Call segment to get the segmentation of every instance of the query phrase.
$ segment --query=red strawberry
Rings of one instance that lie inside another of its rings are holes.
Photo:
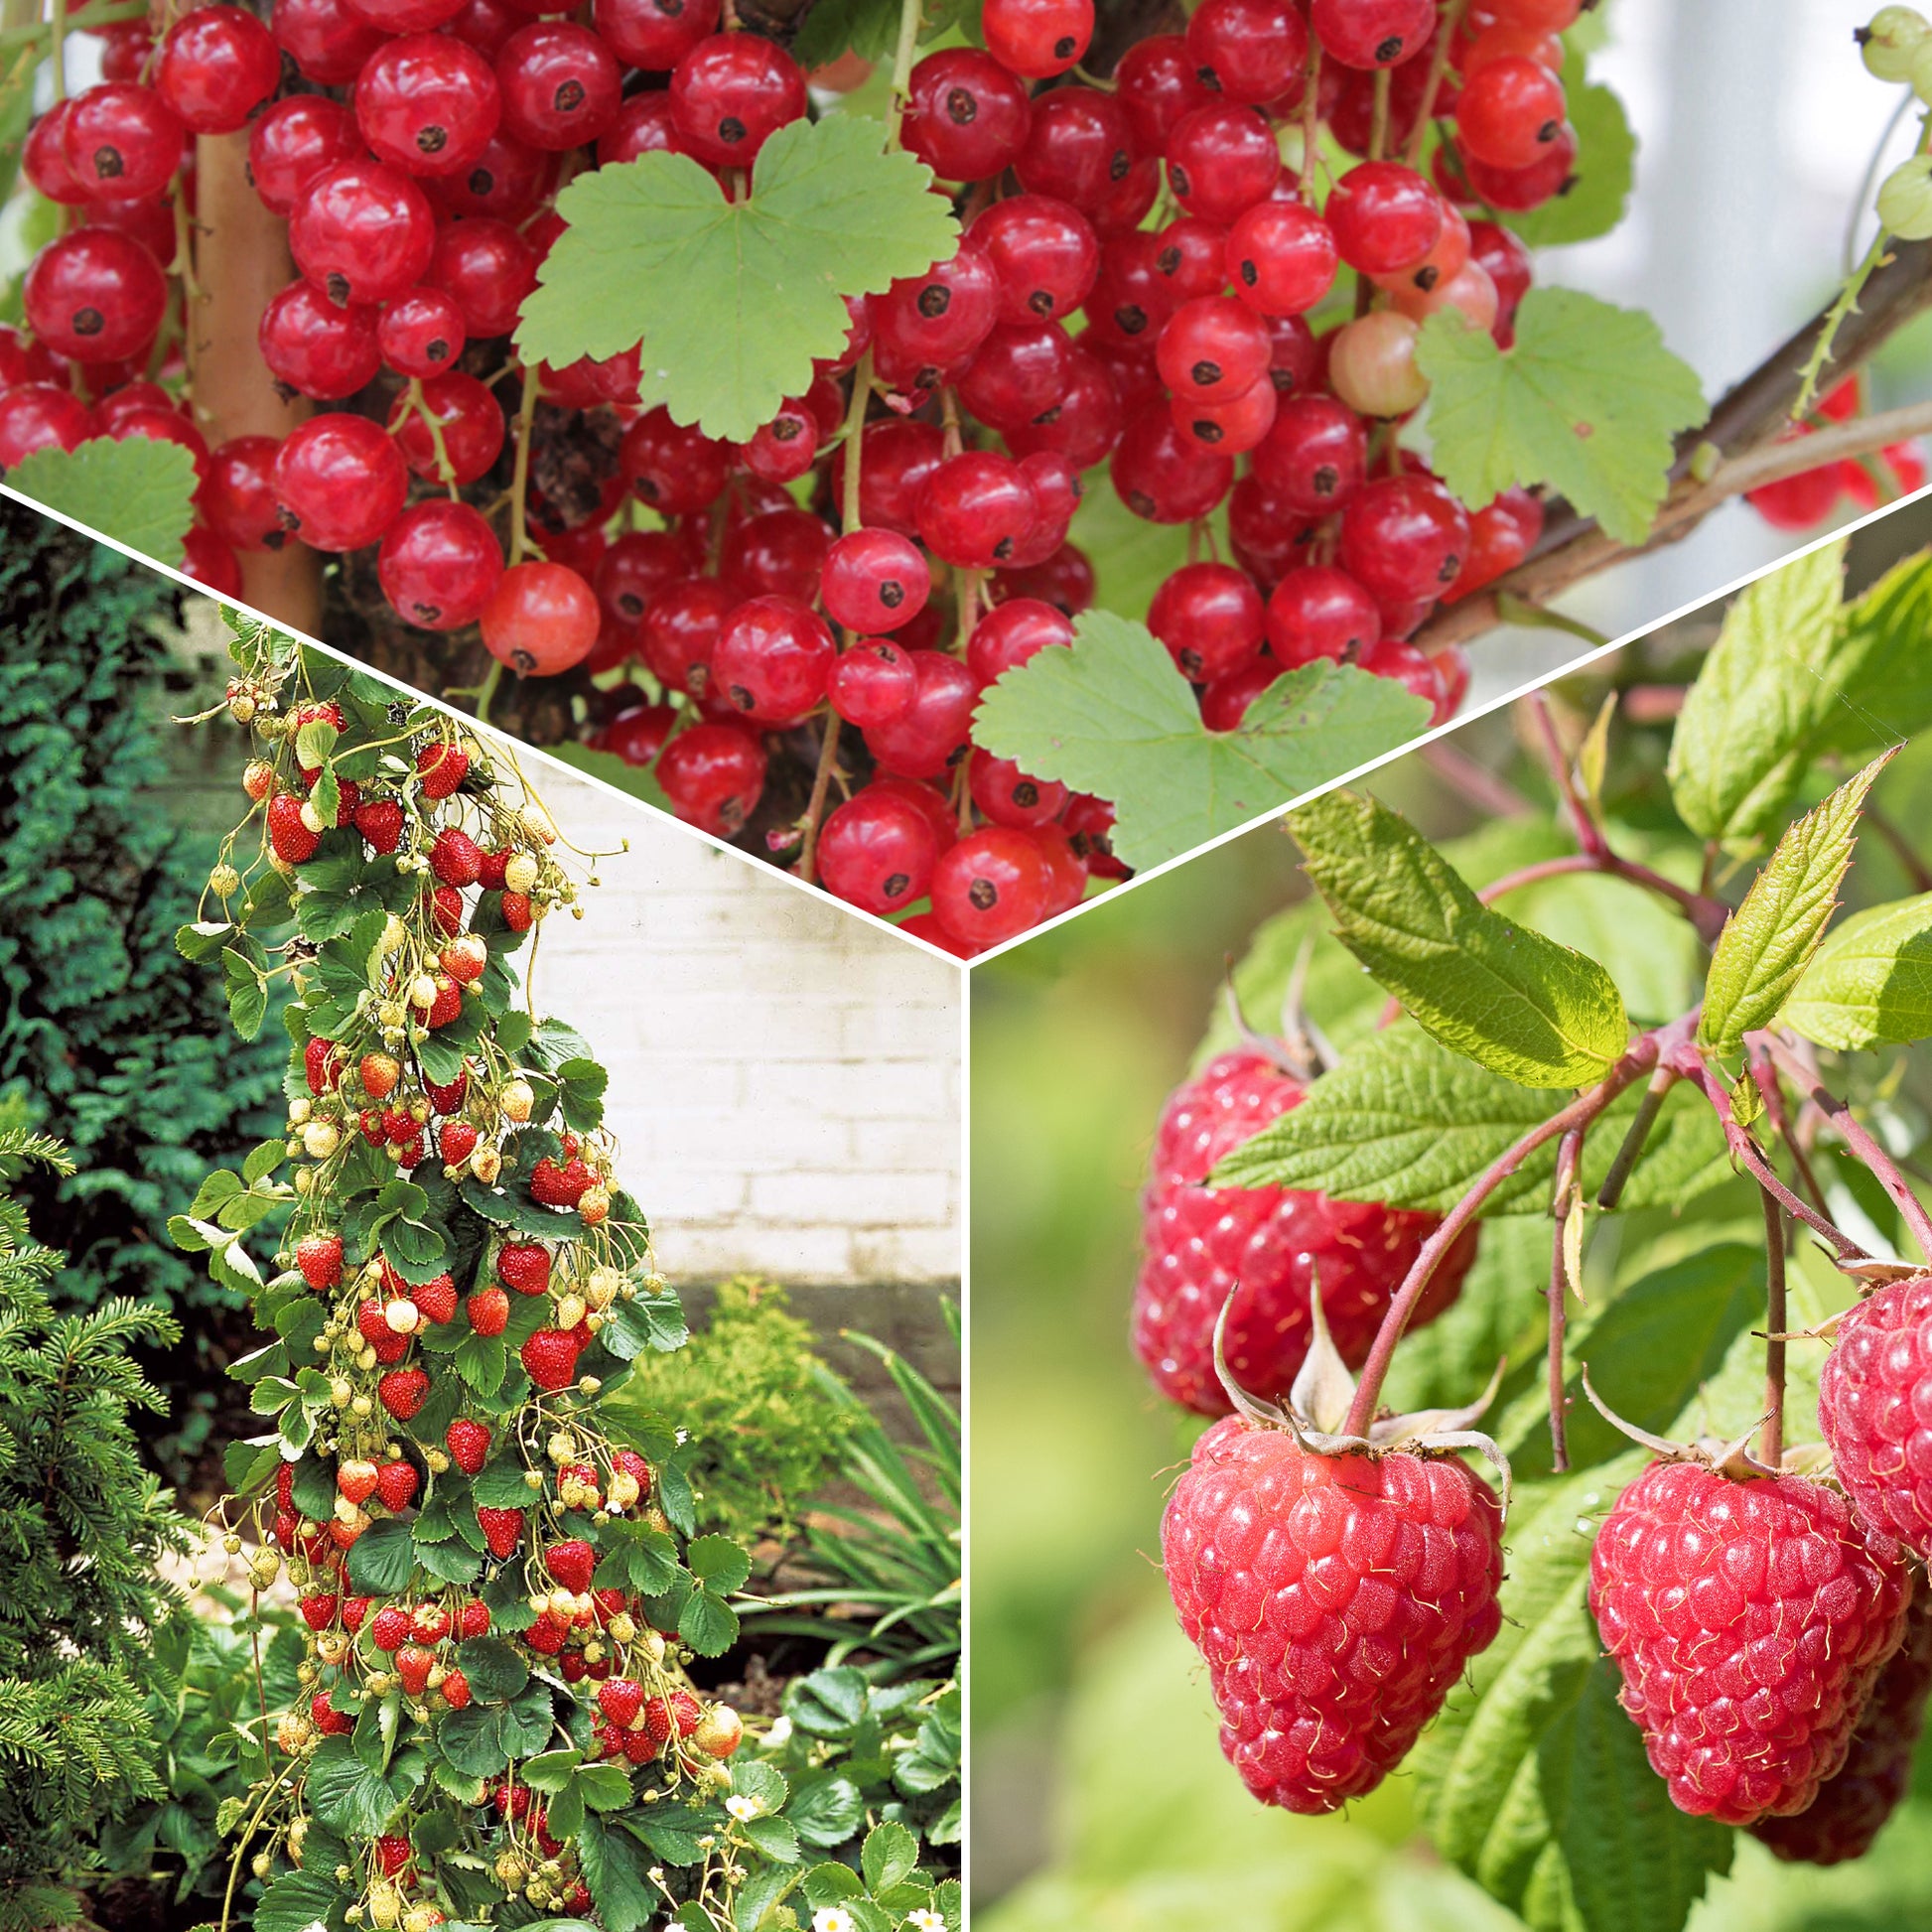
[[[475,933],[457,937],[439,953],[439,961],[445,972],[461,986],[471,985],[480,981],[488,964],[488,952],[484,941]]]
[[[1408,1751],[1473,1657],[1491,1643],[1500,1625],[1501,1512],[1491,1489],[1456,1459],[1408,1453],[1324,1455],[1303,1449],[1292,1434],[1230,1416],[1203,1434],[1166,1508],[1162,1540],[1169,1585],[1183,1630],[1205,1657],[1222,1724],[1222,1748],[1256,1798],[1301,1813],[1326,1813],[1373,1788]]]
[[[509,931],[520,933],[529,930],[534,918],[532,903],[528,895],[506,890],[500,896],[500,911],[504,924]]]
[[[649,1495],[654,1477],[650,1464],[641,1454],[629,1449],[620,1449],[612,1454],[612,1471],[628,1473],[637,1482],[640,1502]]]
[[[633,1765],[649,1762],[657,1755],[662,1741],[652,1737],[647,1729],[639,1728],[625,1732],[622,1741],[622,1747],[625,1758]]]
[[[344,1734],[353,1731],[354,1720],[345,1714],[334,1711],[330,1693],[325,1691],[316,1694],[311,1698],[310,1713],[313,1724],[325,1734]]]
[[[425,1152],[425,1141],[420,1130],[396,1151],[395,1160],[398,1170],[406,1173],[421,1163]]]
[[[292,1490],[294,1466],[290,1461],[278,1461],[275,1484],[278,1507],[283,1510],[292,1508]]]
[[[435,998],[425,1017],[425,1024],[431,1031],[448,1025],[458,1018],[462,1010],[462,990],[459,984],[443,972],[432,976],[436,991]]]
[[[633,1680],[614,1677],[603,1684],[598,1693],[598,1704],[605,1718],[613,1725],[621,1728],[627,1728],[636,1718],[641,1708],[643,1695],[641,1686]]]
[[[487,1548],[499,1560],[508,1558],[518,1545],[522,1535],[526,1512],[519,1508],[491,1508],[480,1506],[477,1511],[478,1521],[484,1535]]]
[[[440,1325],[453,1319],[457,1304],[457,1291],[452,1277],[445,1272],[424,1284],[417,1285],[407,1292],[428,1322]]]
[[[342,1278],[343,1244],[340,1236],[332,1233],[314,1233],[299,1240],[295,1252],[297,1266],[310,1287],[320,1291],[338,1287]]]
[[[342,1461],[337,1471],[337,1486],[340,1494],[352,1505],[359,1506],[375,1493],[378,1481],[378,1472],[375,1464],[365,1459],[352,1458]]]
[[[385,1138],[395,1146],[405,1145],[419,1130],[419,1124],[406,1108],[393,1107],[383,1113],[383,1129]]]
[[[345,1628],[352,1634],[359,1632],[372,1600],[368,1595],[345,1595],[342,1601],[341,1617]]]
[[[532,1796],[527,1785],[518,1784],[513,1786],[505,1783],[497,1785],[491,1793],[492,1801],[500,1815],[512,1822],[522,1821],[528,1812]]]
[[[473,1124],[458,1120],[448,1120],[442,1124],[438,1138],[439,1153],[446,1166],[457,1167],[466,1163],[479,1143],[481,1133]]]
[[[418,1412],[427,1396],[429,1388],[429,1377],[421,1369],[396,1369],[380,1378],[377,1385],[377,1398],[385,1409],[398,1420],[407,1422]]]
[[[510,847],[484,852],[479,884],[488,891],[501,891],[505,884],[507,866],[514,853]]]
[[[578,1539],[571,1539],[551,1545],[544,1554],[550,1573],[562,1587],[574,1593],[583,1593],[589,1590],[597,1555],[588,1542]]]
[[[375,1851],[382,1873],[385,1877],[395,1877],[408,1863],[412,1854],[411,1842],[405,1837],[384,1834],[375,1841]]]
[[[441,1084],[425,1081],[425,1089],[437,1113],[445,1115],[454,1113],[461,1108],[468,1093],[469,1075],[467,1067],[451,1082]]]
[[[291,793],[283,792],[271,797],[266,808],[269,839],[274,855],[289,865],[299,865],[314,857],[320,845],[320,835],[310,830],[302,818],[303,800]]]
[[[584,1342],[582,1324],[570,1330],[539,1329],[526,1339],[519,1350],[519,1358],[537,1388],[546,1391],[560,1390],[576,1379],[576,1362]]]
[[[439,1603],[426,1603],[417,1606],[412,1615],[412,1634],[418,1642],[434,1645],[448,1636],[452,1626],[452,1619],[448,1608]]]
[[[452,1668],[448,1672],[440,1688],[440,1694],[450,1710],[459,1710],[467,1708],[471,1701],[471,1691],[462,1669]]]
[[[301,1598],[299,1607],[304,1618],[311,1629],[319,1632],[325,1630],[336,1620],[339,1598],[335,1593],[314,1593]]]
[[[502,1333],[506,1325],[509,1311],[508,1298],[500,1287],[487,1286],[472,1292],[466,1303],[467,1315],[473,1330],[480,1335],[489,1336]]]
[[[493,1435],[485,1425],[471,1419],[459,1419],[451,1423],[446,1433],[445,1442],[455,1463],[465,1473],[473,1475],[479,1472],[486,1461]]]
[[[547,1293],[551,1271],[551,1255],[548,1248],[538,1243],[512,1243],[504,1246],[496,1257],[496,1271],[499,1279],[509,1288],[520,1294],[534,1296]]]
[[[685,1691],[674,1691],[669,1698],[651,1697],[644,1707],[645,1730],[657,1744],[661,1744],[669,1739],[673,1724],[680,1738],[690,1736],[702,1721],[702,1708],[696,1699]]]
[[[419,1480],[415,1467],[407,1460],[399,1458],[381,1465],[377,1473],[376,1492],[383,1505],[393,1512],[407,1508],[415,1494]]]
[[[1895,1542],[1867,1529],[1836,1492],[1799,1476],[1736,1481],[1698,1461],[1658,1461],[1627,1487],[1597,1534],[1591,1557],[1589,1602],[1605,1647],[1623,1674],[1620,1700],[1644,1731],[1647,1754],[1680,1810],[1736,1825],[1802,1812],[1845,1759],[1852,1730],[1879,1672],[1902,1638],[1911,1584]]]
[[[429,863],[436,878],[445,884],[459,889],[477,884],[481,876],[483,851],[469,834],[455,827],[446,827],[437,833],[429,852]]]
[[[459,1642],[487,1634],[491,1621],[489,1607],[479,1599],[470,1599],[460,1606],[457,1619],[457,1634]]]
[[[548,1656],[555,1656],[563,1647],[569,1632],[569,1622],[551,1610],[544,1610],[522,1634],[522,1641],[531,1649]]]
[[[416,764],[423,794],[428,798],[441,799],[451,795],[462,785],[471,761],[466,752],[453,745],[431,744],[419,750]]]
[[[402,806],[392,798],[360,802],[353,812],[353,824],[362,837],[379,856],[393,854],[398,848],[405,821]]]
[[[580,1649],[564,1652],[560,1662],[561,1675],[566,1683],[573,1684],[584,1680],[589,1674],[589,1666]]]
[[[554,1207],[574,1209],[587,1191],[596,1183],[597,1176],[581,1159],[574,1156],[562,1167],[546,1155],[536,1163],[531,1173],[529,1187],[531,1195],[539,1202]]]
[[[339,829],[351,825],[354,812],[359,801],[359,787],[351,780],[339,778],[338,784],[339,794],[337,809],[331,824],[333,828]]]
[[[409,1696],[420,1698],[426,1689],[429,1674],[434,1664],[433,1652],[418,1644],[410,1643],[402,1646],[395,1654],[396,1669],[405,1691]]]
[[[1909,1785],[1912,1760],[1932,1693],[1932,1602],[1921,1586],[1909,1609],[1904,1640],[1880,1672],[1855,1728],[1843,1768],[1823,1784],[1816,1799],[1799,1815],[1763,1819],[1748,1829],[1780,1859],[1827,1865],[1863,1857],[1902,1799]]]
[[[624,1590],[608,1587],[597,1588],[592,1591],[594,1601],[593,1612],[596,1623],[601,1627],[607,1626],[614,1617],[627,1609],[627,1600]]]
[[[371,1643],[379,1650],[393,1652],[410,1638],[410,1612],[402,1606],[390,1604],[376,1611],[370,1622]]]
[[[395,1088],[400,1076],[400,1064],[388,1053],[370,1052],[363,1055],[359,1063],[359,1072],[362,1085],[369,1098],[376,1101],[384,1100]]]
[[[465,908],[461,893],[455,887],[441,886],[433,889],[424,895],[426,906],[434,922],[446,936],[454,936],[463,930]]]
[[[1921,1275],[1884,1286],[1851,1311],[1840,1323],[1820,1378],[1820,1428],[1833,1451],[1835,1475],[1866,1522],[1897,1538],[1922,1557],[1932,1551],[1932,1438],[1924,1420],[1932,1406],[1932,1276]]]
[[[358,1303],[356,1314],[357,1330],[370,1347],[379,1347],[385,1339],[394,1339],[394,1331],[387,1325],[383,1303],[371,1297]]]
[[[333,1040],[313,1036],[305,1043],[304,1056],[306,1081],[312,1094],[320,1097],[334,1090],[339,1083],[344,1062],[341,1050]]]
[[[368,1108],[360,1112],[357,1118],[359,1130],[370,1145],[379,1147],[384,1143],[383,1116],[380,1108]]]
[[[1169,1097],[1157,1133],[1151,1180],[1143,1201],[1144,1259],[1136,1291],[1133,1323],[1135,1349],[1164,1394],[1206,1416],[1224,1416],[1230,1406],[1214,1371],[1213,1340],[1216,1321],[1231,1292],[1236,1296],[1225,1334],[1228,1364],[1239,1384],[1266,1398],[1285,1397],[1309,1347],[1311,1283],[1318,1278],[1328,1328],[1345,1362],[1360,1365],[1394,1292],[1438,1221],[1434,1216],[1284,1188],[1210,1188],[1201,1184],[1221,1157],[1301,1102],[1305,1087],[1257,1052],[1224,1053]],[[1477,1237],[1473,1226],[1440,1263],[1409,1326],[1430,1321],[1453,1302],[1476,1253]]]

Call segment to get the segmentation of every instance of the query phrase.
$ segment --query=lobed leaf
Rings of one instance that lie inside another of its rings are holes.
[[[120,441],[98,436],[69,451],[48,446],[21,459],[7,473],[6,487],[162,564],[178,568],[183,561],[185,539],[193,521],[197,480],[193,455],[177,443],[133,437]]]

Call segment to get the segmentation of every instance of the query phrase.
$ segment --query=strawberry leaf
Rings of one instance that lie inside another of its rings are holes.
[[[674,420],[728,441],[744,441],[811,383],[813,360],[837,355],[850,326],[843,297],[877,292],[953,254],[958,230],[946,203],[930,193],[931,172],[906,153],[884,153],[878,122],[837,116],[792,122],[769,137],[755,162],[749,197],[731,203],[716,178],[688,157],[660,153],[578,176],[557,202],[567,225],[539,272],[539,288],[525,301],[516,341],[525,358],[562,365],[584,355],[607,357],[642,344],[642,400],[668,405]]]
[[[1517,313],[1515,344],[1507,352],[1453,309],[1445,309],[1424,324],[1416,358],[1432,384],[1429,419],[1435,470],[1460,501],[1477,508],[1513,484],[1554,486],[1622,543],[1642,543],[1666,492],[1675,432],[1704,421],[1706,406],[1696,373],[1665,347],[1659,327],[1645,314],[1620,309],[1575,290],[1543,288],[1530,291]]]
[[[1202,724],[1193,691],[1163,646],[1143,624],[1103,611],[1089,611],[1076,620],[1074,644],[1044,649],[987,689],[976,715],[974,741],[1037,777],[1057,779],[1115,805],[1114,850],[1135,868],[1154,866],[1260,816],[1404,742],[1427,722],[1427,706],[1395,683],[1324,661],[1288,672],[1254,700],[1239,730],[1213,734]]]

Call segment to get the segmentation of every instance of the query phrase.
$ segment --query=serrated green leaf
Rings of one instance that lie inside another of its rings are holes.
[[[461,1646],[461,1661],[475,1697],[486,1703],[507,1701],[520,1693],[529,1681],[528,1669],[515,1649],[499,1638],[486,1636],[468,1640]]]
[[[692,1541],[686,1552],[685,1561],[692,1574],[710,1589],[720,1594],[728,1594],[742,1587],[750,1576],[752,1560],[745,1550],[729,1538],[721,1535],[709,1535]]]
[[[1545,287],[1530,290],[1517,312],[1514,346],[1506,351],[1450,308],[1426,321],[1417,345],[1417,364],[1430,379],[1431,462],[1449,489],[1470,507],[1481,507],[1511,485],[1552,484],[1621,543],[1642,543],[1667,490],[1676,432],[1703,421],[1707,410],[1697,373],[1667,349],[1655,321],[1574,290]]]
[[[1698,1034],[1699,1044],[1724,1057],[1737,1053],[1745,1034],[1772,1025],[1808,967],[1836,907],[1838,889],[1850,864],[1865,795],[1892,754],[1886,753],[1857,773],[1787,831],[1721,935],[1711,963]]]
[[[346,1836],[365,1837],[381,1832],[396,1809],[420,1779],[424,1767],[419,1754],[400,1753],[387,1775],[370,1769],[358,1757],[348,1736],[326,1737],[309,1764],[307,1787],[310,1806],[322,1823]]]
[[[1678,814],[1698,837],[1733,845],[1758,839],[1783,816],[1804,777],[1821,720],[1830,714],[1840,679],[1835,666],[1846,552],[1842,539],[1798,558],[1748,585],[1731,603],[1674,726],[1667,773]]]
[[[1578,137],[1578,154],[1571,185],[1537,209],[1500,216],[1533,250],[1573,243],[1609,233],[1620,224],[1634,184],[1637,141],[1620,98],[1608,87],[1587,81],[1584,57],[1574,47],[1568,50],[1562,76],[1568,100],[1568,117]]]
[[[237,948],[229,947],[220,954],[231,1025],[243,1040],[252,1040],[258,1036],[267,1012],[267,985],[264,976],[255,964]]]
[[[719,1656],[737,1640],[739,1621],[736,1611],[707,1589],[699,1588],[691,1591],[679,1611],[677,1628],[680,1636],[699,1656]]]
[[[1602,966],[1487,906],[1422,836],[1371,795],[1333,791],[1291,814],[1288,823],[1303,852],[1305,869],[1330,909],[1341,941],[1416,1020],[1444,1043],[1525,1087],[1570,1088],[1599,1078],[1628,1045],[1629,1025],[1621,997]]]
[[[793,56],[808,71],[831,63],[847,52],[873,64],[888,59],[894,53],[902,10],[896,0],[819,0],[810,8],[792,49]]]
[[[122,440],[93,438],[69,452],[54,447],[37,450],[14,465],[7,474],[8,488],[165,565],[181,566],[185,539],[193,520],[197,477],[192,454],[178,443],[132,437]]]
[[[906,153],[884,153],[880,126],[861,117],[794,121],[768,137],[753,166],[750,196],[730,203],[716,178],[690,158],[664,153],[580,175],[557,201],[567,226],[539,270],[539,287],[525,301],[516,340],[524,356],[561,365],[582,355],[609,356],[642,344],[642,398],[714,437],[741,443],[810,385],[813,359],[837,355],[850,325],[843,297],[878,293],[955,252],[958,231],[946,202],[930,193],[931,172]]]
[[[341,1913],[345,1900],[332,1877],[309,1871],[289,1871],[276,1878],[265,1890],[255,1908],[253,1918],[254,1932],[326,1932],[330,1926],[342,1924]]]
[[[626,1832],[592,1815],[585,1820],[577,1842],[585,1877],[606,1932],[640,1932],[653,1916],[658,1895],[647,1874],[651,1859],[642,1846]]]
[[[1887,571],[1876,583],[1844,606],[1832,651],[1832,701],[1821,709],[1812,743],[1814,754],[1855,755],[1916,736],[1932,725],[1932,654],[1923,647],[1932,630],[1932,553],[1920,551]]]
[[[1282,804],[1404,742],[1427,723],[1427,705],[1390,681],[1322,660],[1285,674],[1256,699],[1237,731],[1213,734],[1202,724],[1193,690],[1146,625],[1102,610],[1079,616],[1072,646],[1044,649],[986,689],[975,717],[975,742],[1038,777],[1056,779],[1115,804],[1114,848],[1125,862],[1140,869],[1164,862]]]
[[[1782,1023],[1815,1042],[1843,1052],[1877,1044],[1900,1044],[1932,1036],[1932,893],[1856,912],[1830,931],[1783,1010]]]
[[[874,1827],[867,1835],[861,1851],[861,1871],[867,1887],[875,1896],[891,1889],[904,1880],[917,1863],[918,1842],[913,1833],[900,1824],[889,1821]]]
[[[785,1813],[804,1842],[824,1850],[839,1846],[852,1835],[865,1815],[864,1795],[847,1777],[826,1773],[797,1781]],[[857,1888],[857,1876],[849,1867],[839,1866],[852,1880]]]
[[[406,1524],[393,1518],[371,1524],[354,1542],[347,1552],[346,1567],[351,1585],[358,1592],[383,1596],[397,1595],[406,1588],[417,1558],[417,1548]]]
[[[1213,1185],[1291,1186],[1439,1213],[1451,1208],[1477,1176],[1525,1133],[1556,1110],[1551,1096],[1490,1073],[1410,1027],[1374,1034],[1343,1053],[1335,1068],[1311,1085],[1303,1103],[1223,1158],[1209,1177]],[[1624,1207],[1680,1204],[1727,1178],[1731,1172],[1716,1118],[1696,1093],[1680,1088],[1668,1097],[1621,1200]],[[1498,1186],[1485,1204],[1486,1215],[1546,1211],[1556,1156],[1547,1144]],[[1598,1187],[1640,1095],[1634,1086],[1607,1109],[1586,1142],[1584,1176],[1587,1193]]]

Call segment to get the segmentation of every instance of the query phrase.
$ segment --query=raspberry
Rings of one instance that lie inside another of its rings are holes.
[[[1908,1611],[1904,1639],[1879,1674],[1855,1728],[1843,1768],[1823,1785],[1810,1807],[1795,1816],[1763,1820],[1749,1829],[1781,1859],[1828,1865],[1862,1857],[1904,1796],[1909,1783],[1912,1758],[1932,1692],[1932,1605],[1921,1588]]]
[[[1308,1350],[1311,1285],[1318,1278],[1327,1324],[1344,1361],[1355,1367],[1364,1359],[1392,1295],[1439,1221],[1432,1215],[1284,1188],[1210,1188],[1200,1184],[1221,1157],[1301,1102],[1306,1088],[1257,1052],[1224,1053],[1170,1097],[1157,1130],[1151,1181],[1143,1200],[1144,1259],[1134,1302],[1134,1346],[1163,1393],[1203,1415],[1222,1416],[1230,1408],[1213,1371],[1213,1328],[1231,1291],[1237,1295],[1224,1337],[1229,1365],[1241,1385],[1260,1396],[1285,1395]],[[1452,1303],[1477,1252],[1473,1227],[1443,1257],[1409,1326],[1432,1320]]]
[[[526,1513],[520,1509],[480,1507],[477,1511],[478,1520],[491,1554],[499,1560],[508,1558],[520,1542]]]
[[[1802,1812],[1845,1761],[1849,1740],[1871,1685],[1902,1636],[1911,1582],[1892,1539],[1866,1530],[1839,1494],[1798,1476],[1735,1481],[1700,1462],[1655,1462],[1625,1490],[1597,1535],[1591,1559],[1589,1601],[1605,1646],[1623,1673],[1622,1703],[1643,1729],[1647,1753],[1680,1810],[1736,1825]]]
[[[1837,1479],[1866,1522],[1896,1537],[1922,1557],[1932,1550],[1932,1431],[1922,1419],[1932,1401],[1932,1275],[1891,1283],[1852,1310],[1841,1322],[1821,1376],[1819,1418],[1822,1433],[1832,1449]]]
[[[457,1465],[464,1473],[474,1475],[482,1469],[486,1459],[492,1439],[491,1432],[485,1425],[471,1419],[459,1419],[450,1424],[445,1437],[446,1446]]]
[[[1205,1432],[1167,1506],[1162,1537],[1169,1584],[1183,1629],[1204,1655],[1222,1720],[1221,1746],[1257,1799],[1300,1813],[1324,1813],[1373,1788],[1408,1751],[1469,1660],[1491,1642],[1500,1626],[1501,1510],[1490,1487],[1455,1459],[1403,1453],[1326,1456],[1305,1451],[1290,1434],[1230,1416]]]

